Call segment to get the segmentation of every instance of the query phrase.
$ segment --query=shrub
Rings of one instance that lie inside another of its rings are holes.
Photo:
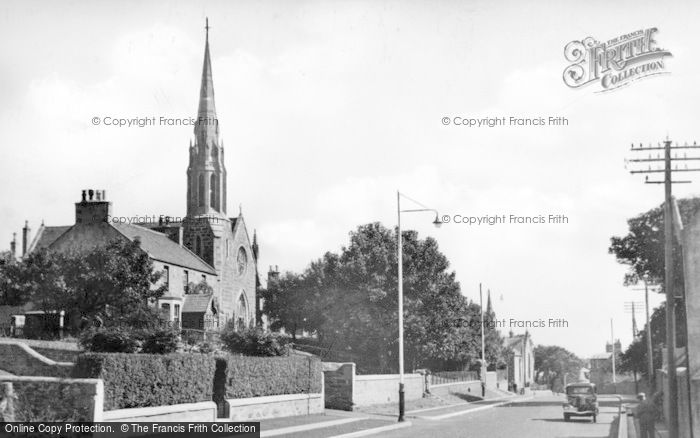
[[[225,349],[232,353],[242,354],[249,356],[282,356],[288,354],[288,348],[286,344],[286,338],[280,335],[264,331],[258,327],[241,331],[235,331],[235,325],[229,322],[221,333],[221,340]]]
[[[142,353],[160,354],[167,354],[177,351],[179,343],[179,332],[172,328],[160,328],[144,333],[143,336]]]
[[[207,355],[177,353],[165,355],[109,353],[86,353],[79,356],[72,376],[82,378],[100,378],[104,380],[104,410],[128,408],[171,405],[185,403],[192,403],[212,400],[214,376],[216,364],[214,359]]]
[[[285,394],[320,393],[322,389],[322,367],[320,359],[314,356],[259,357],[234,356],[229,355],[218,357],[216,362],[215,401],[219,401],[223,398],[232,399]]]
[[[93,352],[109,352],[134,353],[140,348],[139,341],[134,337],[132,332],[119,328],[105,328],[101,329],[91,329],[86,331],[81,334],[79,342],[85,350]]]

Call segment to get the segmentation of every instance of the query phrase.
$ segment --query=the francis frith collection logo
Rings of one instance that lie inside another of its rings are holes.
[[[632,82],[650,76],[668,73],[664,58],[673,56],[670,51],[658,47],[655,37],[658,28],[649,28],[622,35],[604,42],[598,41],[591,37],[572,41],[565,46],[565,57],[571,64],[564,70],[563,79],[566,85],[572,88],[578,88],[595,83],[599,83],[601,88],[598,92],[610,91],[628,85]]]

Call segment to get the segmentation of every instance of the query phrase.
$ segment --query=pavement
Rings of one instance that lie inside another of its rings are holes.
[[[326,409],[324,414],[263,420],[261,424],[261,438],[268,437],[285,437],[296,438],[307,437],[311,438],[320,437],[345,437],[366,436],[380,434],[387,431],[408,428],[413,424],[409,421],[399,423],[393,418],[357,412],[338,411]]]
[[[408,437],[519,438],[606,438],[611,437],[613,421],[618,412],[618,401],[602,399],[597,424],[586,418],[565,422],[562,413],[563,395],[554,395],[548,391],[540,391],[531,396],[512,396],[499,399],[413,409],[406,412],[406,422],[398,423],[395,415],[326,410],[324,415],[266,420],[261,423],[262,437],[277,436],[297,438],[374,436],[403,438]]]

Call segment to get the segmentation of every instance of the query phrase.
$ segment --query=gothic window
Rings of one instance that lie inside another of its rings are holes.
[[[246,272],[247,264],[247,253],[243,247],[240,247],[237,256],[237,267],[238,275],[241,276]]]
[[[196,236],[196,240],[195,251],[196,254],[201,257],[202,255],[202,241],[200,236]]]
[[[198,178],[198,205],[201,206],[205,206],[205,192],[204,175],[200,174]]]
[[[238,330],[243,330],[246,328],[247,312],[247,304],[245,298],[245,291],[242,291],[239,298],[237,307],[236,311],[237,319],[236,324]]]
[[[215,174],[212,174],[210,178],[210,206],[214,209],[218,211],[219,209],[219,201],[218,203],[219,196],[218,179]]]
[[[188,293],[189,279],[189,271],[185,270],[184,269],[183,282],[183,291],[186,293]]]

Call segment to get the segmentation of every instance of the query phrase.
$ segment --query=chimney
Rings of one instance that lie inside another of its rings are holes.
[[[272,266],[271,265],[268,274],[268,283],[273,282],[275,282],[279,280],[279,272],[276,265],[274,271]]]
[[[99,190],[87,189],[82,191],[81,201],[75,204],[76,208],[76,224],[86,224],[105,223],[111,221],[111,214],[112,204],[106,200],[106,190]]]
[[[13,233],[13,237],[10,246],[11,255],[13,260],[16,258],[16,233]]]
[[[25,225],[23,229],[22,246],[22,256],[25,256],[27,252],[28,248],[30,229],[28,225],[28,221],[26,219],[25,221]]]

